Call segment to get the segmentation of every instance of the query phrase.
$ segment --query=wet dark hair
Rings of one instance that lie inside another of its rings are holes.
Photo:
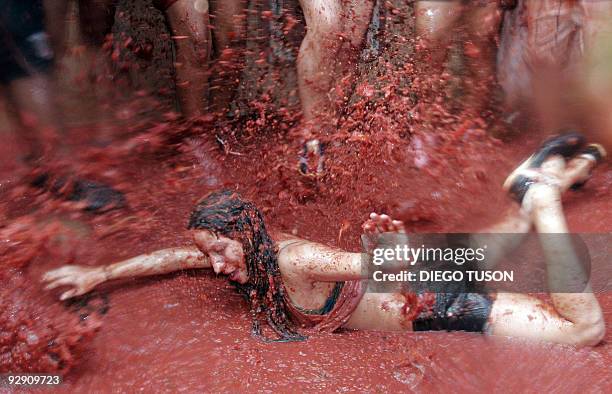
[[[225,190],[212,193],[204,197],[196,206],[190,217],[188,229],[204,229],[240,241],[243,247],[248,273],[248,282],[244,284],[235,283],[236,288],[250,304],[252,319],[252,331],[253,335],[265,341],[303,341],[306,337],[298,333],[288,317],[285,306],[285,290],[280,273],[277,258],[277,250],[265,227],[263,217],[261,213],[254,204],[245,201],[235,192]],[[269,325],[280,338],[274,339],[266,337],[262,334],[260,321],[264,315]]]

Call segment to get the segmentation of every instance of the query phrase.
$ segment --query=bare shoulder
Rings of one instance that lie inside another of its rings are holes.
[[[292,234],[281,232],[274,232],[270,232],[271,236],[277,244],[284,243],[288,241],[300,240],[304,240]]]
[[[285,262],[294,260],[304,253],[303,247],[310,244],[310,241],[288,234],[279,235],[279,236],[274,238],[277,246],[278,260],[281,265]]]
[[[315,242],[302,239],[293,236],[286,238],[279,243],[279,266],[288,273],[292,273],[301,277],[317,281],[334,281],[353,280],[361,278],[361,254],[348,252],[332,246],[322,244]]]
[[[277,247],[277,259],[279,267],[284,277],[287,279],[301,277],[299,268],[301,257],[304,253],[301,246],[306,245],[310,242],[290,234],[277,232],[275,233],[270,233]]]
[[[291,247],[295,245],[308,243],[311,242],[298,237],[291,234],[280,232],[271,232],[270,234],[275,243],[278,248],[279,253],[285,252],[289,249],[293,249]]]

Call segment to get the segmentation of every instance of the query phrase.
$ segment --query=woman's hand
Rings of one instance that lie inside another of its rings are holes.
[[[386,233],[399,234],[406,234],[404,222],[397,220],[393,220],[390,216],[383,214],[371,213],[369,218],[362,226],[364,234],[361,238],[363,246],[368,253],[372,253],[374,249],[378,247],[381,242],[381,235]],[[404,241],[403,237],[399,238],[396,237],[395,241]]]
[[[397,233],[405,233],[405,226],[403,222],[398,220],[392,220],[392,218],[385,214],[371,213],[369,220],[365,221],[362,227],[365,234]]]
[[[67,265],[60,268],[47,272],[42,278],[43,283],[46,283],[45,290],[50,290],[62,286],[68,286],[73,288],[61,294],[60,300],[65,300],[69,298],[85,294],[93,289],[99,284],[103,283],[106,279],[106,273],[102,267],[87,267],[72,265]]]

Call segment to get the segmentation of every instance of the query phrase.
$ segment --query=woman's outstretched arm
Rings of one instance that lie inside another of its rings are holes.
[[[42,281],[48,285],[44,288],[48,290],[63,286],[73,287],[66,291],[60,296],[61,300],[84,294],[92,290],[100,284],[111,280],[163,274],[185,269],[198,268],[209,268],[210,264],[207,257],[197,247],[184,247],[182,248],[172,248],[159,250],[148,254],[144,254],[124,261],[109,265],[94,267],[88,267],[73,265],[67,265],[48,272],[43,276]]]

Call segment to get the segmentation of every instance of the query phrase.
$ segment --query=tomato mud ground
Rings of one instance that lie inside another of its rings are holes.
[[[412,165],[424,155],[432,158],[436,152],[408,152],[392,164],[392,156],[366,157],[359,170],[352,166],[359,162],[348,160],[344,170],[353,173],[337,176],[357,191],[314,185],[298,176],[291,142],[281,146],[267,138],[244,147],[244,156],[220,154],[217,146],[207,142],[190,143],[185,153],[159,160],[144,155],[115,164],[114,178],[131,203],[128,210],[96,217],[32,191],[10,201],[3,189],[2,330],[2,369],[66,371],[64,391],[107,391],[133,387],[193,390],[204,387],[212,391],[263,390],[337,390],[481,390],[495,388],[506,390],[533,388],[571,392],[589,387],[604,393],[609,386],[611,353],[609,329],[604,343],[596,348],[579,350],[570,347],[462,333],[417,333],[349,332],[316,336],[300,344],[264,344],[251,337],[248,307],[226,281],[209,272],[192,271],[108,285],[77,303],[59,304],[56,293],[44,293],[39,284],[41,273],[65,263],[92,265],[109,263],[160,248],[188,244],[184,228],[192,206],[204,193],[222,187],[236,188],[260,205],[271,227],[344,248],[357,250],[360,225],[370,211],[387,211],[406,221],[412,231],[468,231],[492,221],[510,204],[499,189],[505,174],[539,142],[537,136],[522,136],[503,143],[479,134],[458,144],[451,160],[440,162],[431,169]],[[565,206],[571,229],[577,232],[610,232],[612,204],[607,196],[612,179],[612,169],[607,165],[597,170],[584,189],[568,196]],[[608,326],[612,318],[612,296],[599,293]]]
[[[612,320],[612,293],[598,294],[608,329],[604,342],[595,348],[578,350],[572,347],[463,333],[404,333],[344,331],[313,336],[303,343],[265,344],[251,337],[249,308],[225,279],[203,269],[109,284],[73,302],[59,303],[58,292],[44,292],[39,282],[43,272],[64,264],[103,265],[161,248],[190,244],[185,228],[192,207],[205,193],[225,187],[237,190],[260,206],[269,227],[349,250],[358,251],[361,225],[371,211],[385,212],[405,221],[410,232],[475,231],[495,222],[512,203],[500,188],[506,175],[542,141],[543,134],[509,127],[495,109],[478,116],[449,107],[443,82],[428,80],[411,61],[394,61],[393,43],[387,45],[387,53],[366,68],[386,71],[378,73],[356,71],[359,76],[334,133],[318,135],[325,145],[325,172],[319,179],[298,173],[299,115],[289,108],[273,112],[261,98],[258,115],[236,123],[216,122],[214,116],[183,123],[170,114],[144,119],[130,115],[142,107],[141,97],[113,112],[124,121],[121,138],[105,149],[91,146],[87,136],[96,132],[96,126],[72,127],[66,140],[79,152],[70,163],[53,163],[52,167],[78,169],[79,174],[111,183],[124,193],[130,207],[102,215],[85,214],[76,204],[54,198],[50,193],[29,188],[18,177],[17,148],[5,132],[6,142],[0,146],[0,281],[0,372],[62,372],[65,381],[59,392],[97,392],[143,390],[311,392],[318,391],[504,391],[609,392],[612,358],[610,324]],[[595,170],[593,177],[582,189],[568,194],[563,203],[572,232],[605,233],[612,231],[612,168],[606,163]],[[610,276],[609,266],[594,266],[594,275]]]

